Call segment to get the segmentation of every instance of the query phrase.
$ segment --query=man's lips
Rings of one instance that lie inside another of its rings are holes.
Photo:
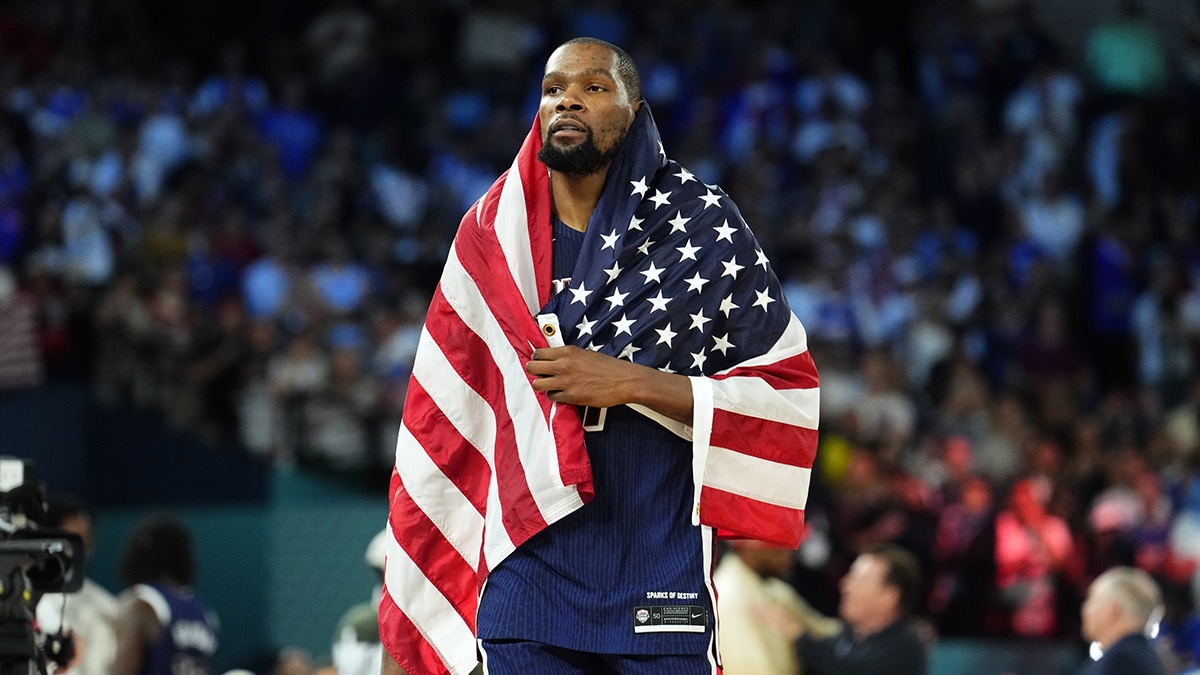
[[[585,134],[590,131],[589,127],[580,121],[568,118],[562,118],[552,123],[549,129],[550,135],[562,134],[566,135],[581,134]]]

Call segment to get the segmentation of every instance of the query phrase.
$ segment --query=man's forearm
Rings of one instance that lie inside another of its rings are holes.
[[[693,422],[694,403],[690,378],[679,374],[667,373],[644,366],[645,371],[629,393],[629,402],[642,405],[680,423],[691,426]]]

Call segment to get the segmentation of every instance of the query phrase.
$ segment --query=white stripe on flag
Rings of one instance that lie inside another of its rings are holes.
[[[509,271],[524,299],[531,315],[536,314],[539,308],[535,269],[532,258],[527,211],[518,158],[510,168],[501,192],[493,228],[504,253]]]
[[[744,454],[724,448],[713,446],[708,451],[708,469],[705,475],[705,486],[787,508],[801,509],[805,508],[812,469],[792,466]]]
[[[783,390],[773,388],[769,383],[752,376],[730,378],[714,383],[714,406],[719,409],[747,416],[813,429],[818,429],[819,388],[811,388]]]

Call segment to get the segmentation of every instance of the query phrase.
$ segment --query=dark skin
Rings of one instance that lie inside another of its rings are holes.
[[[567,149],[586,142],[588,128],[602,152],[621,142],[642,102],[632,100],[625,85],[617,76],[617,55],[602,45],[570,44],[558,47],[546,63],[539,114],[543,144],[552,144]],[[625,404],[640,404],[675,421],[690,425],[693,417],[693,399],[690,381],[685,376],[673,374],[575,346],[536,349],[524,369],[536,377],[532,386],[555,402],[602,408]],[[608,164],[591,174],[576,175],[550,171],[552,208],[559,219],[574,230],[585,231],[606,179]],[[382,675],[405,675],[405,671],[388,654],[383,660]]]

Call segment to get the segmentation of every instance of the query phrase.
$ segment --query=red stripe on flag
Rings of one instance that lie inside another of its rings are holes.
[[[462,493],[481,515],[485,514],[488,488],[491,476],[491,470],[484,456],[461,435],[442,410],[436,406],[423,385],[414,377],[410,382],[405,406],[403,423],[438,468]]]
[[[711,446],[725,448],[746,455],[787,465],[808,468],[812,467],[817,449],[818,434],[817,430],[786,423],[744,415],[717,408],[713,412],[713,420],[710,441]]]
[[[508,411],[502,373],[492,360],[487,346],[481,338],[463,325],[443,295],[439,285],[433,300],[433,306],[439,309],[427,315],[426,328],[457,374],[490,405],[496,424],[496,437],[493,460],[503,523],[514,543],[518,545],[547,525],[525,479],[526,474],[517,450],[517,437]]]
[[[729,372],[712,376],[718,380],[747,376],[756,377],[768,383],[773,389],[780,390],[818,388],[819,378],[816,368],[808,351],[764,366],[757,366],[746,368],[735,368]]]
[[[387,651],[405,671],[413,675],[450,675],[449,671],[443,663],[437,653],[420,632],[407,615],[394,604],[385,585],[379,607],[379,625],[387,630],[380,630],[380,639]]]
[[[393,534],[400,545],[426,578],[455,608],[462,619],[474,630],[477,589],[475,571],[407,492],[401,476],[390,499],[389,521]]]
[[[714,488],[704,486],[701,491],[700,508],[702,523],[718,529],[718,536],[727,537],[729,532],[744,531],[746,523],[757,523],[762,526],[755,531],[755,539],[793,549],[799,546],[804,531],[804,511],[768,504]]]

